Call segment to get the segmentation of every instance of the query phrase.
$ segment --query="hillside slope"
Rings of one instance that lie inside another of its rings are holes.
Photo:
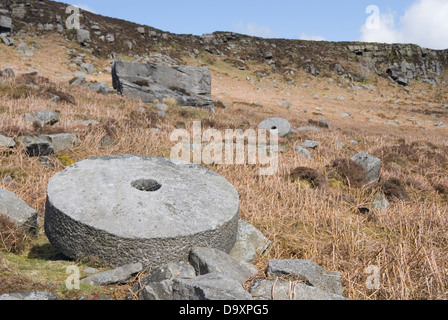
[[[175,143],[169,139],[176,127],[191,130],[194,121],[201,121],[203,129],[255,129],[265,118],[280,117],[287,119],[296,131],[287,138],[281,138],[280,168],[276,176],[259,176],[260,165],[204,165],[223,176],[236,187],[241,199],[240,216],[261,230],[273,243],[271,250],[256,262],[262,279],[269,259],[310,259],[329,270],[342,272],[344,295],[352,299],[446,299],[448,272],[448,139],[448,51],[435,51],[412,45],[314,42],[259,38],[225,32],[201,36],[177,35],[128,22],[84,12],[81,20],[82,28],[90,33],[90,41],[80,44],[76,30],[67,30],[64,26],[66,4],[50,1],[2,1],[4,11],[0,15],[12,15],[14,45],[0,44],[0,70],[11,67],[16,76],[0,81],[0,134],[17,140],[19,136],[58,133],[73,133],[79,138],[73,146],[47,157],[28,157],[22,145],[1,150],[0,171],[0,188],[12,191],[36,210],[43,222],[47,183],[52,176],[74,162],[97,156],[116,154],[132,154],[168,157]],[[212,73],[212,97],[216,100],[215,113],[196,108],[183,108],[170,101],[165,101],[169,108],[163,116],[156,107],[112,93],[102,94],[82,85],[70,85],[69,81],[81,76],[91,83],[105,81],[111,84],[110,66],[113,59],[207,66]],[[65,289],[65,268],[74,263],[61,258],[47,240],[42,230],[36,239],[21,238],[19,234],[3,230],[0,255],[0,293],[29,290],[47,290],[57,293],[60,298],[123,299],[130,286],[93,287],[85,285],[80,292]],[[366,187],[356,185],[356,169],[342,164],[361,150],[381,158],[383,164],[380,183]],[[45,110],[56,110],[61,120],[54,125],[40,126],[26,121],[24,115]],[[372,264],[381,270],[381,289],[371,291],[365,286],[368,275],[365,271]],[[311,159],[302,158],[294,148],[308,140],[320,142]],[[83,270],[89,266],[108,268],[92,260],[74,262]],[[376,201],[381,194],[388,199],[389,206],[383,211]],[[318,127],[321,120],[327,120],[331,127]]]

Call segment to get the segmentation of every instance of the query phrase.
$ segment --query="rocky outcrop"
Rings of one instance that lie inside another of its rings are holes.
[[[141,98],[144,103],[152,103],[156,100],[161,101],[166,98],[174,98],[180,106],[185,106],[201,107],[213,109],[213,102],[211,96],[211,76],[210,71],[206,68],[198,68],[187,66],[177,66],[173,67],[159,64],[153,64],[137,63],[121,61],[115,61],[112,69],[112,73],[114,89],[126,96],[133,98]]]

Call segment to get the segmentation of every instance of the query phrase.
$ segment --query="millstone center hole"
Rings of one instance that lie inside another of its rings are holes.
[[[277,126],[273,126],[272,128],[271,126],[271,130],[276,130],[277,128]]]
[[[154,192],[159,190],[162,186],[162,185],[155,180],[149,179],[140,179],[132,182],[132,187],[138,190],[148,192]]]

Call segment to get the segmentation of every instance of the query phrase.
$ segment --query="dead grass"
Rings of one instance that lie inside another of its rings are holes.
[[[42,166],[37,159],[27,157],[18,145],[12,154],[0,156],[0,187],[16,193],[43,216],[48,180],[67,165],[66,159],[77,161],[96,156],[119,154],[133,154],[169,157],[171,148],[176,142],[170,141],[170,134],[176,127],[191,129],[193,121],[201,120],[204,128],[214,128],[219,130],[256,128],[259,122],[269,117],[276,116],[287,118],[295,127],[307,125],[315,108],[332,125],[332,131],[297,133],[281,141],[287,151],[280,154],[280,168],[278,174],[265,177],[259,175],[260,166],[238,165],[206,166],[223,176],[234,185],[240,196],[240,217],[260,229],[273,243],[271,250],[255,263],[260,271],[259,277],[263,277],[268,260],[274,258],[313,260],[325,268],[341,272],[345,296],[351,299],[446,299],[448,273],[448,234],[447,165],[448,151],[446,130],[425,123],[434,119],[428,113],[411,111],[430,109],[419,101],[407,101],[404,92],[380,78],[377,92],[361,91],[354,93],[298,71],[294,77],[295,87],[288,86],[277,76],[278,88],[272,87],[272,81],[276,76],[267,69],[268,80],[252,75],[257,80],[254,85],[245,80],[252,70],[259,70],[259,66],[251,66],[244,72],[218,61],[212,66],[213,82],[213,97],[223,102],[229,109],[216,109],[216,115],[207,111],[170,105],[166,118],[160,118],[152,106],[141,107],[141,102],[113,95],[105,96],[81,87],[72,87],[58,82],[47,73],[49,82],[40,85],[57,89],[60,96],[68,95],[65,102],[50,106],[59,110],[61,121],[50,130],[75,133],[81,138],[75,147],[50,157],[56,167]],[[21,134],[34,134],[37,130],[23,120],[23,114],[49,109],[49,96],[44,96],[24,83],[20,85],[11,80],[0,85],[0,134],[16,137]],[[362,169],[348,159],[360,151],[369,152],[383,159],[382,184],[373,188],[363,188]],[[370,207],[377,190],[383,190],[393,202],[388,210],[374,213],[374,219],[359,213],[359,206]],[[303,160],[294,153],[294,146],[305,139],[320,140],[321,146],[313,152],[313,160]],[[376,292],[366,289],[366,268],[370,265],[379,266],[381,273],[381,289]],[[34,282],[28,277],[16,280],[25,287],[11,287],[17,273],[2,273],[3,291],[33,288]],[[399,127],[385,126],[383,117],[396,119],[403,124]],[[406,103],[395,109],[389,97],[397,97]],[[294,105],[290,110],[277,106],[285,98]],[[102,147],[100,143],[106,135],[114,140],[113,144]],[[81,120],[97,120],[99,125],[82,126]],[[423,124],[418,126],[406,121],[411,115]],[[356,121],[342,117],[341,112],[353,113]],[[345,101],[326,98],[340,94],[347,96]],[[339,150],[334,145],[339,140],[347,145]],[[374,103],[381,93],[386,94],[388,98]],[[4,182],[5,176],[12,176],[13,183]],[[122,290],[113,295],[117,298],[124,298]],[[42,285],[46,282],[43,275],[36,285]],[[297,183],[294,179],[304,179],[310,183]],[[307,83],[310,89],[303,88],[299,83]],[[312,98],[314,92],[319,93],[319,99]],[[335,179],[325,184],[326,178]]]

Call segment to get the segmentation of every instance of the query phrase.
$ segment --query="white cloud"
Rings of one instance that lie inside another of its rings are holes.
[[[236,31],[236,32],[252,36],[266,38],[270,38],[275,37],[275,33],[273,31],[270,27],[257,25],[256,23],[245,23],[241,22],[233,25],[233,26]]]
[[[87,5],[83,4],[75,4],[73,5],[85,11],[88,11],[92,13],[97,13],[94,10]]]
[[[444,0],[417,0],[405,11],[404,15],[398,18],[398,24],[395,23],[396,19],[395,15],[391,13],[385,14],[381,14],[381,21],[379,29],[372,29],[366,24],[362,26],[360,41],[371,42],[400,43],[411,43],[421,45],[419,46],[435,49],[448,49],[448,1]]]
[[[303,33],[302,32],[300,39],[301,40],[319,41],[325,41],[326,39],[324,37],[316,35],[310,35]]]

